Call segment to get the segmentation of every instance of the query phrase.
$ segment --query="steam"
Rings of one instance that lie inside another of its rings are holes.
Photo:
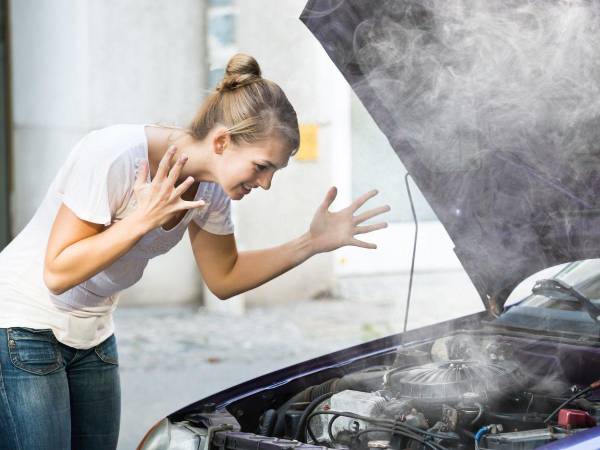
[[[321,17],[326,16],[332,13],[341,6],[347,0],[320,0],[312,4],[308,4],[305,9],[305,14],[308,14],[313,17]]]
[[[554,351],[548,352],[549,344],[545,343],[543,339],[536,340],[533,335],[522,341],[514,341],[510,338],[495,336],[483,336],[461,333],[438,339],[431,348],[431,354],[434,361],[440,361],[460,359],[480,361],[492,360],[497,361],[511,361],[517,364],[521,373],[527,381],[527,389],[534,392],[555,395],[560,395],[567,391],[571,384],[567,380],[573,377],[574,373],[567,374],[564,370],[564,365],[569,365],[568,361],[574,356],[573,347],[559,344],[554,347]],[[588,376],[578,376],[576,382],[582,383],[591,382],[587,380]]]
[[[374,92],[383,94],[378,99],[391,114],[387,128],[393,130],[395,139],[408,142],[425,165],[441,172],[462,170],[475,166],[485,152],[502,151],[518,152],[532,163],[546,155],[558,155],[570,164],[581,164],[575,170],[588,170],[590,158],[600,153],[600,95],[600,7],[592,1],[577,0],[569,1],[532,0],[528,1],[427,0],[411,1],[382,0],[378,2],[377,15],[362,22],[355,30],[352,49],[365,79],[354,88],[375,87]]]

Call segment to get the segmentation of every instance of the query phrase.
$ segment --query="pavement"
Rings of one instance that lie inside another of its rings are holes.
[[[225,388],[292,364],[333,351],[390,334],[402,331],[408,284],[408,275],[383,275],[341,278],[332,297],[316,299],[282,299],[281,305],[249,308],[242,317],[213,312],[197,307],[152,307],[120,308],[115,312],[116,333],[119,349],[122,397],[122,417],[119,450],[134,449],[149,427],[171,412]],[[467,276],[462,271],[450,272],[416,273],[414,278],[408,329],[415,328],[483,310],[483,305]]]

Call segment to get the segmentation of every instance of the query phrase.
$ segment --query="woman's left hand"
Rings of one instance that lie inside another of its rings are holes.
[[[377,245],[357,239],[355,235],[373,231],[387,227],[388,223],[384,222],[361,226],[359,224],[380,214],[390,211],[390,207],[387,205],[372,209],[355,216],[353,215],[366,201],[378,194],[377,190],[370,191],[360,196],[347,207],[337,212],[330,212],[329,208],[337,196],[337,189],[333,186],[326,195],[325,199],[316,212],[310,225],[309,234],[314,253],[328,252],[347,245],[351,245],[371,249],[376,249]]]

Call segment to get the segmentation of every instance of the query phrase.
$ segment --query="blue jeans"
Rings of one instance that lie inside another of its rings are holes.
[[[117,444],[120,418],[120,390],[116,342],[114,334],[97,346],[86,350],[79,350],[65,345],[57,341],[52,331],[26,328],[0,328],[0,450],[94,450],[115,449]]]

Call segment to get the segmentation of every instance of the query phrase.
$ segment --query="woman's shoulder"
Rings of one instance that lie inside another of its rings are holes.
[[[117,124],[90,131],[82,139],[79,146],[89,150],[98,149],[106,151],[110,149],[117,151],[129,148],[135,146],[144,146],[146,141],[143,124]]]
[[[60,200],[64,203],[81,218],[98,223],[110,223],[111,217],[128,201],[135,179],[135,161],[144,157],[145,149],[142,125],[113,125],[87,133],[74,147],[56,177],[51,189],[59,195]]]
[[[83,136],[73,149],[66,164],[67,169],[72,165],[87,166],[99,170],[103,168],[107,169],[117,162],[121,165],[130,166],[137,160],[146,157],[146,145],[143,125],[118,124],[94,130]]]

